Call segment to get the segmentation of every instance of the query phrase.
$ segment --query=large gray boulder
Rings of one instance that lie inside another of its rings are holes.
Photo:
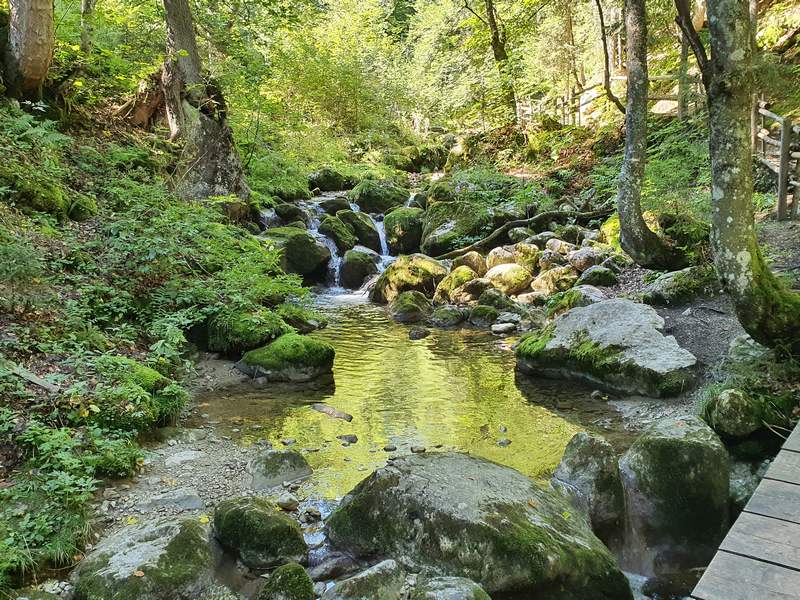
[[[312,470],[306,459],[299,452],[292,450],[274,450],[270,449],[259,453],[247,464],[247,471],[252,477],[252,487],[256,490],[265,490],[280,486],[287,482],[294,482],[312,475]]]
[[[421,578],[418,582],[410,596],[410,600],[491,600],[490,596],[476,583],[468,579],[457,577],[437,577],[433,578]]]
[[[517,348],[517,368],[525,373],[587,380],[615,392],[647,395],[657,397],[675,395],[689,388],[694,381],[696,358],[678,344],[674,337],[662,335],[664,321],[652,307],[617,298],[603,301],[584,307],[575,308],[560,316],[548,327],[526,338]]]
[[[619,462],[626,509],[625,567],[645,575],[660,575],[708,565],[729,527],[729,459],[727,451],[715,433],[696,416],[686,416],[660,419],[638,438]]]
[[[79,563],[72,576],[75,587],[74,600],[103,600],[112,598],[146,600],[191,600],[201,597],[214,586],[213,571],[214,567],[208,527],[204,527],[196,520],[175,521],[166,520],[125,527],[102,541]]]
[[[401,591],[405,582],[405,572],[394,560],[385,560],[358,574],[338,582],[321,596],[321,600],[401,600]]]
[[[517,471],[480,458],[458,453],[434,453],[408,456],[395,460],[372,474],[347,495],[340,506],[328,519],[327,530],[332,543],[362,557],[390,556],[412,571],[424,570],[443,575],[464,577],[479,583],[488,593],[515,597],[592,598],[598,600],[624,600],[632,598],[627,581],[610,553],[591,531],[587,522],[559,493],[539,486]]]

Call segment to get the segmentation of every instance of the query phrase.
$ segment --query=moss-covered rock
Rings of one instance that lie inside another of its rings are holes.
[[[535,273],[538,267],[539,259],[541,253],[539,249],[536,245],[523,242],[519,242],[513,246],[513,258],[515,263],[525,268],[532,273]]]
[[[515,243],[522,242],[527,240],[535,235],[535,231],[531,229],[524,227],[517,227],[509,230],[507,235],[511,241]]]
[[[289,563],[278,568],[272,573],[258,595],[258,600],[314,600],[316,596],[313,583],[303,567],[297,563]]]
[[[531,290],[544,293],[548,295],[568,290],[575,285],[578,279],[578,273],[570,266],[560,266],[543,272],[530,283]]]
[[[225,548],[237,554],[242,562],[250,568],[263,569],[294,562],[302,563],[306,561],[308,549],[299,526],[296,522],[280,512],[264,499],[248,497],[226,500],[216,507],[214,517],[215,536]]]
[[[579,285],[600,286],[606,287],[615,285],[618,281],[617,275],[610,269],[606,267],[597,265],[586,268],[586,270],[582,272],[577,282]]]
[[[403,323],[411,323],[423,321],[431,314],[432,310],[431,302],[420,292],[411,290],[400,293],[389,305],[389,312],[394,320]]]
[[[595,600],[628,600],[632,597],[626,580],[609,552],[592,533],[585,519],[556,492],[541,487],[514,470],[473,456],[451,453],[431,453],[400,458],[379,469],[350,492],[326,523],[332,544],[364,557],[393,556],[411,571],[430,570],[473,580],[491,595],[531,598],[546,597],[558,589],[559,598],[591,598]]]
[[[59,600],[60,596],[31,587],[18,590],[11,591],[9,597],[8,595],[9,600]]]
[[[486,260],[487,268],[490,270],[495,267],[502,264],[510,264],[515,263],[514,256],[513,247],[507,246],[501,246],[492,249],[487,255]]]
[[[405,582],[405,572],[394,560],[385,560],[356,575],[338,582],[321,596],[321,600],[400,600],[403,586]]]
[[[452,263],[453,270],[461,266],[466,266],[473,270],[479,277],[483,277],[488,269],[485,258],[479,253],[475,251],[470,251],[454,259]]]
[[[300,222],[307,224],[309,220],[309,216],[307,212],[296,204],[288,203],[279,203],[274,208],[276,215],[285,223]]]
[[[478,297],[478,304],[493,307],[499,311],[504,312],[518,312],[519,308],[511,298],[499,289],[492,288],[488,288]]]
[[[478,274],[467,266],[460,266],[453,269],[438,285],[433,299],[436,304],[445,304],[452,301],[451,294],[455,289],[472,280],[478,278]]]
[[[423,293],[428,297],[432,297],[440,281],[446,277],[448,273],[446,267],[439,262],[427,256],[419,254],[401,256],[386,269],[378,279],[371,293],[371,300],[380,303],[390,302],[402,292],[415,290]]]
[[[293,330],[277,313],[265,308],[254,311],[245,311],[225,309],[210,320],[208,324],[208,349],[212,352],[221,352],[227,354],[239,354],[264,345]]]
[[[308,178],[308,185],[310,190],[318,189],[322,191],[340,191],[352,187],[352,182],[340,172],[330,167],[324,167],[310,174]]]
[[[67,217],[70,206],[62,187],[55,182],[45,178],[34,172],[24,175],[7,164],[2,164],[0,168],[0,187],[7,187],[10,191],[10,198],[23,212],[36,211],[48,213],[62,220]]]
[[[270,381],[307,381],[332,372],[335,349],[326,342],[294,333],[287,333],[266,346],[247,352],[236,365],[239,370],[253,377],[263,377]]]
[[[362,286],[366,279],[378,273],[378,268],[377,263],[381,258],[375,253],[359,250],[349,250],[344,256],[339,270],[340,284],[344,287],[350,289],[357,289]]]
[[[468,319],[471,324],[477,327],[486,328],[490,327],[495,322],[499,316],[499,311],[495,308],[491,306],[477,305],[470,310]]]
[[[410,195],[410,190],[400,186],[389,180],[362,180],[348,195],[349,199],[360,207],[362,211],[370,213],[384,213],[395,207],[403,205]]]
[[[334,215],[341,210],[350,210],[351,207],[349,202],[345,196],[334,196],[336,197],[327,198],[320,200],[319,204],[326,213],[330,215]]]
[[[572,251],[567,254],[567,259],[570,265],[574,267],[578,272],[582,273],[591,267],[601,264],[605,257],[601,252],[594,248],[590,247],[585,247]]]
[[[491,600],[490,596],[476,583],[468,579],[457,577],[435,577],[433,578],[420,578],[410,596],[408,600]]]
[[[526,291],[529,287],[533,278],[530,272],[525,268],[515,263],[509,264],[500,264],[492,268],[486,273],[486,277],[495,288],[509,295],[515,295]]]
[[[208,529],[195,520],[176,521],[171,519],[123,528],[99,543],[78,565],[72,575],[75,600],[107,600],[111,598],[122,600],[190,600],[200,597],[213,586],[213,561]]]
[[[353,230],[356,238],[360,244],[376,252],[381,252],[381,247],[380,236],[374,223],[368,214],[361,212],[355,212],[351,210],[338,211],[336,217]]]
[[[326,215],[322,220],[319,226],[319,232],[333,240],[337,247],[340,253],[346,252],[356,246],[359,241],[352,226],[344,222],[337,216]]]
[[[549,297],[546,302],[545,307],[547,317],[552,318],[577,307],[587,306],[607,299],[603,292],[597,288],[589,285],[579,285],[564,292],[559,292]]]
[[[256,490],[264,490],[277,487],[287,482],[294,482],[306,478],[312,474],[312,470],[306,459],[299,453],[293,450],[280,450],[270,449],[261,452],[248,463],[247,470],[252,478],[251,487]]]
[[[670,306],[686,304],[699,297],[718,294],[722,289],[713,266],[709,265],[689,267],[682,270],[663,274],[646,288],[643,297],[643,301],[649,304]]]
[[[695,416],[667,417],[657,422],[639,438],[619,461],[625,499],[627,524],[625,546],[628,566],[638,573],[658,575],[705,566],[714,555],[728,528],[729,458],[724,446],[714,432]]]
[[[568,261],[564,256],[551,250],[547,249],[539,253],[538,262],[538,266],[541,272],[544,272],[560,266],[568,266]]]
[[[78,221],[86,221],[98,213],[99,209],[95,199],[89,196],[82,194],[76,194],[69,203],[68,210],[68,215],[71,220]]]
[[[451,293],[452,302],[455,304],[474,304],[487,289],[492,289],[492,285],[490,281],[484,277],[484,278],[473,279],[454,289]]]
[[[466,320],[469,313],[463,309],[456,306],[441,306],[434,310],[429,320],[430,325],[437,327],[454,327],[460,324]]]
[[[765,416],[763,408],[760,402],[739,389],[725,389],[707,399],[704,410],[708,424],[720,435],[730,438],[747,437],[762,428]]]
[[[279,227],[269,229],[263,233],[264,239],[270,244],[282,250],[282,266],[286,272],[299,274],[312,281],[320,281],[324,279],[327,273],[327,267],[331,257],[330,250],[305,230],[298,227]]]
[[[423,220],[423,231],[421,248],[424,253],[436,256],[458,249],[476,238],[482,238],[496,228],[507,222],[524,217],[524,209],[511,202],[495,205],[487,204],[484,194],[472,194],[463,199],[447,202],[430,202]]]
[[[387,239],[387,243],[391,254],[395,255],[404,254],[410,254],[419,251],[422,233],[422,217],[425,212],[421,208],[400,207],[391,211],[385,216],[384,223]]]

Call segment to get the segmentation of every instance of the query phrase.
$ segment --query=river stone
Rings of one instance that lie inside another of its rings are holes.
[[[539,486],[517,471],[481,458],[459,453],[430,453],[402,457],[377,470],[349,493],[328,520],[327,531],[333,544],[349,550],[359,556],[390,556],[411,570],[427,569],[435,573],[468,578],[478,583],[491,595],[513,594],[517,597],[591,598],[595,600],[624,600],[632,598],[627,582],[609,552],[592,533],[587,522],[556,492]]]
[[[11,595],[7,596],[8,600],[60,600],[60,596],[56,594],[33,588],[24,588],[26,589],[15,590],[11,591]]]
[[[195,520],[176,521],[171,519],[125,527],[99,543],[78,565],[72,575],[75,600],[103,600],[111,598],[145,600],[195,600],[212,587],[214,565],[208,529]]]
[[[306,382],[325,374],[332,373],[335,350],[331,345],[324,341],[294,333],[287,333],[266,346],[247,352],[236,365],[237,369],[247,375],[256,378],[262,377],[270,381]]]
[[[593,529],[598,536],[605,540],[619,527],[623,513],[623,492],[618,467],[618,459],[611,445],[602,437],[580,432],[573,436],[566,448],[563,456],[552,478],[553,487],[564,491],[571,497],[573,505],[588,514]]]
[[[486,258],[487,267],[490,271],[494,267],[504,264],[514,264],[514,257],[513,248],[502,246],[493,249],[489,252]]]
[[[490,596],[476,583],[468,579],[457,577],[437,577],[419,579],[408,600],[491,600]]]
[[[566,258],[559,253],[548,250],[543,250],[538,257],[538,266],[540,271],[544,272],[559,266],[567,266],[568,262]]]
[[[315,595],[313,582],[302,566],[297,563],[289,563],[278,568],[271,574],[266,583],[257,596],[257,600],[315,600]]]
[[[577,246],[575,245],[557,238],[552,238],[546,242],[545,247],[546,249],[559,254],[566,256],[571,252],[577,250]]]
[[[438,304],[445,304],[451,301],[451,293],[457,288],[470,281],[479,277],[477,273],[467,266],[463,265],[455,268],[439,283],[433,298],[434,302]]]
[[[364,180],[348,193],[348,198],[359,206],[361,210],[370,213],[385,213],[394,207],[403,205],[410,196],[410,190],[404,188],[389,180]]]
[[[706,566],[714,555],[728,528],[729,460],[727,451],[713,430],[694,415],[662,418],[642,434],[621,459],[619,464],[625,499],[626,513],[625,566],[637,573],[656,575]]]
[[[514,262],[519,265],[527,269],[529,272],[534,273],[538,268],[539,257],[541,253],[537,245],[521,242],[514,246],[513,254]]]
[[[602,261],[604,257],[597,249],[586,247],[571,252],[567,255],[567,259],[570,265],[574,267],[578,272],[582,273],[593,266],[599,265]]]
[[[763,461],[760,463],[736,462],[731,465],[729,479],[730,483],[729,498],[729,506],[731,521],[737,518],[743,510],[756,490],[760,482],[766,474],[770,461]]]
[[[280,512],[269,502],[261,498],[242,497],[223,501],[216,507],[214,515],[214,526],[217,539],[226,548],[236,553],[244,564],[250,568],[261,569],[269,568],[292,562],[305,562],[308,550],[299,525],[290,518]]]
[[[195,488],[178,488],[151,497],[137,505],[138,509],[145,512],[165,508],[171,508],[179,511],[192,510],[199,510],[205,508],[205,504]]]
[[[378,254],[365,248],[360,250],[356,249],[346,252],[341,263],[339,275],[340,279],[340,284],[344,287],[350,289],[357,289],[361,287],[367,278],[377,274],[379,270],[377,265],[380,259]]]
[[[308,178],[309,189],[314,190],[316,187],[322,191],[340,191],[348,188],[348,183],[347,178],[339,172],[329,167],[324,167],[310,174]]]
[[[385,216],[384,223],[388,247],[392,255],[409,254],[419,251],[423,228],[422,219],[424,212],[421,208],[405,207],[400,207],[393,210]]]
[[[312,475],[312,470],[306,459],[298,452],[294,450],[270,450],[262,451],[247,464],[247,471],[252,477],[252,489],[257,490],[265,490],[280,486],[285,482],[294,482]]]
[[[549,295],[570,289],[577,282],[578,276],[576,271],[571,266],[558,266],[543,272],[531,282],[531,290],[537,292],[542,292]]]
[[[339,217],[335,216],[327,215],[322,220],[319,226],[319,232],[333,240],[337,248],[340,253],[345,252],[355,247],[359,240],[357,238],[353,227],[343,222]]]
[[[708,399],[705,411],[708,416],[707,422],[719,435],[730,438],[740,438],[749,436],[759,430],[762,426],[762,412],[760,404],[744,392],[737,389],[725,389]]]
[[[450,295],[452,302],[456,304],[468,304],[476,302],[481,295],[488,289],[492,288],[491,282],[485,278],[479,278],[467,282],[461,286],[452,291]]]
[[[524,227],[517,227],[509,230],[507,234],[509,239],[513,242],[517,243],[522,242],[536,235],[534,231],[528,228]]]
[[[680,305],[688,303],[697,298],[703,296],[714,295],[720,292],[721,288],[713,266],[709,265],[692,266],[679,271],[663,274],[646,288],[643,297],[645,303],[656,305]]]
[[[376,282],[371,294],[371,300],[380,303],[388,303],[395,299],[401,292],[415,290],[423,293],[428,297],[432,297],[440,281],[446,277],[448,273],[446,267],[436,260],[421,254],[414,254],[407,256],[400,256],[396,261],[389,265]]]
[[[479,295],[478,302],[481,305],[491,306],[501,311],[517,311],[519,308],[515,302],[508,297],[505,293],[498,289],[493,288],[489,288]]]
[[[275,206],[275,213],[284,223],[301,222],[306,225],[309,220],[309,216],[307,212],[295,204],[287,203],[280,203]]]
[[[606,287],[615,285],[619,280],[613,270],[597,265],[590,267],[583,272],[578,279],[578,284],[581,285],[602,286]]]
[[[530,237],[527,241],[536,245],[540,248],[544,248],[546,244],[549,240],[557,237],[557,233],[547,230],[536,234]]]
[[[695,356],[680,347],[674,337],[662,335],[664,321],[652,307],[616,297],[584,307],[574,308],[556,318],[552,324],[543,330],[527,337],[517,348],[517,368],[524,373],[587,380],[613,392],[647,395],[657,397],[674,395],[690,387],[694,380]]]
[[[401,591],[405,582],[405,574],[402,568],[393,560],[385,560],[352,577],[338,582],[321,596],[321,600],[401,600]]]
[[[475,251],[470,251],[461,256],[454,259],[452,263],[453,270],[461,266],[466,266],[478,274],[479,277],[483,277],[487,270],[486,261],[482,255]]]
[[[490,329],[492,334],[497,335],[507,335],[512,333],[517,330],[517,325],[514,323],[510,323],[496,323],[492,325]]]
[[[515,295],[523,292],[527,290],[533,278],[530,272],[526,268],[514,263],[509,264],[500,264],[491,268],[486,274],[486,278],[491,282],[494,287],[508,295]]]
[[[436,308],[433,312],[428,322],[432,327],[454,327],[466,320],[467,314],[465,310],[455,306],[450,305]]]
[[[374,222],[368,214],[361,212],[355,212],[351,210],[343,210],[336,213],[337,218],[352,229],[359,244],[368,248],[376,252],[382,252],[380,236]]]
[[[573,308],[577,307],[588,306],[608,299],[603,292],[594,286],[588,285],[578,285],[564,292],[559,292],[549,297],[546,304],[547,315],[551,317],[556,316]]]
[[[499,311],[494,307],[482,305],[477,305],[470,310],[468,319],[471,324],[477,327],[484,328],[489,328],[497,319],[499,315]]]
[[[399,294],[389,305],[389,313],[394,320],[401,323],[415,323],[425,320],[431,313],[433,309],[431,302],[421,292],[415,291],[406,291]]]
[[[328,215],[334,215],[341,210],[350,210],[350,205],[347,199],[343,196],[335,196],[337,197],[327,198],[319,201],[320,206]]]
[[[322,243],[305,230],[298,227],[287,227],[268,228],[263,234],[263,238],[273,246],[282,250],[281,264],[285,271],[301,275],[312,281],[322,281],[327,275],[327,266],[331,258],[330,250]]]

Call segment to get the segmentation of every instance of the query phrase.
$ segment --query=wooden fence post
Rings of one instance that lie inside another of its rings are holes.
[[[758,142],[759,105],[758,95],[754,93],[752,97],[751,129],[752,141],[752,151],[756,154]]]
[[[789,175],[790,150],[792,134],[791,118],[785,117],[781,125],[780,152],[779,159],[778,182],[778,197],[777,218],[780,220],[787,218],[787,199],[790,173]]]

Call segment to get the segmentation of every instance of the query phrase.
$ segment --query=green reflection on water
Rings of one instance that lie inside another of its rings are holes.
[[[330,499],[342,496],[370,472],[385,463],[389,454],[382,450],[386,444],[396,445],[400,454],[409,452],[411,446],[467,451],[510,466],[534,478],[547,477],[556,466],[570,437],[584,424],[614,418],[607,406],[589,401],[590,389],[563,382],[515,382],[513,353],[498,338],[476,330],[433,330],[429,337],[415,342],[408,339],[408,327],[389,321],[382,308],[366,304],[330,308],[330,326],[315,335],[336,345],[335,386],[318,384],[312,388],[299,389],[283,385],[245,386],[212,392],[197,398],[212,420],[219,421],[222,432],[239,437],[245,445],[265,438],[279,447],[281,439],[294,438],[298,449],[316,449],[306,455],[315,472],[308,491]],[[354,416],[352,422],[332,418],[309,408],[313,402],[322,402]],[[587,408],[559,414],[546,407],[565,404]],[[346,434],[358,435],[358,443],[346,447],[335,437]],[[505,437],[513,442],[502,448],[496,442]]]

